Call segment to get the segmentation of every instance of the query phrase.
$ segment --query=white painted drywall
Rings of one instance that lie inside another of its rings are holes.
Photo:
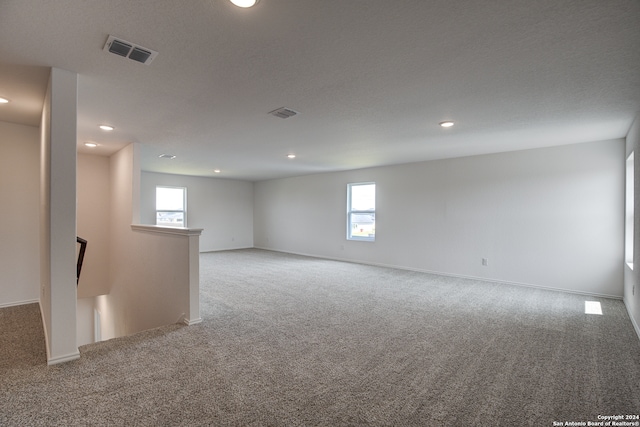
[[[77,235],[88,241],[81,274],[78,286],[78,298],[85,298],[108,293],[110,288],[109,281],[110,215],[110,157],[84,154],[78,154],[77,161]]]
[[[155,224],[155,186],[174,186],[187,188],[187,226],[191,228],[202,228],[203,232],[200,238],[200,252],[245,248],[253,247],[253,183],[246,181],[176,175],[147,172],[141,172],[141,189],[140,218],[142,224]]]
[[[133,143],[110,157],[110,211],[110,280],[111,288],[109,294],[96,297],[96,307],[100,315],[102,339],[109,339],[184,320],[194,323],[199,320],[199,313],[191,310],[191,293],[194,277],[196,289],[198,273],[193,271],[193,261],[190,257],[190,249],[196,249],[199,245],[192,235],[173,235],[134,231],[131,226],[137,215],[137,206],[139,202],[139,183],[140,172],[137,162],[137,147]],[[197,288],[194,296],[197,307]]]
[[[624,264],[624,301],[630,315],[638,336],[640,337],[640,275],[637,270],[640,269],[640,162],[640,115],[638,115],[635,120],[626,138],[626,156],[634,152],[634,240],[633,244],[634,246],[634,270],[631,270],[628,265]]]
[[[45,329],[48,363],[53,364],[71,360],[79,357],[76,338],[76,132],[77,102],[77,74],[68,71],[52,68],[43,110],[41,129],[41,176],[40,191],[41,197],[40,218],[41,290],[40,303]]]
[[[261,248],[455,275],[480,278],[594,294],[622,297],[623,277],[624,139],[498,154],[486,155],[257,182],[254,188],[254,245]],[[371,181],[377,183],[376,242],[346,241],[346,188],[348,183]],[[482,258],[488,258],[488,266],[482,266]]]
[[[110,174],[110,158],[105,156],[77,154],[77,234],[88,241],[81,275],[77,290],[78,294],[77,307],[77,341],[79,346],[95,342],[95,308],[97,304],[95,296],[107,294],[110,289],[110,215],[111,211]]]
[[[94,318],[95,298],[91,297],[87,298],[78,298],[77,303],[77,342],[78,346],[89,344],[95,342],[94,335]]]
[[[40,307],[44,325],[44,330],[48,357],[50,348],[49,337],[51,334],[51,311],[50,272],[50,199],[51,195],[50,186],[51,179],[50,174],[51,164],[50,160],[51,134],[51,76],[44,102],[40,130],[41,134],[40,141],[40,171],[39,175],[40,179],[40,205],[39,209],[40,223],[39,231],[40,235],[39,243],[40,259]]]
[[[0,157],[0,199],[2,203],[2,218],[0,225],[0,307],[5,306],[37,302],[39,298],[40,265],[39,240],[39,128],[4,122],[0,122],[0,150],[4,153]]]

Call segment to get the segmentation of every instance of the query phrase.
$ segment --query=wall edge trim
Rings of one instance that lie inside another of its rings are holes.
[[[639,340],[640,340],[640,327],[637,323],[632,315],[631,311],[626,299],[623,298],[623,302],[627,311],[628,314],[633,327],[637,335]]]
[[[41,316],[43,331],[44,336],[45,340],[45,345],[47,361],[51,360],[50,359],[50,345],[47,328],[41,301],[38,301]]]

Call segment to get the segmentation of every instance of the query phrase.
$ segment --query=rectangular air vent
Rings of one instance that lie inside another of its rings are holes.
[[[284,119],[294,116],[298,114],[297,112],[291,109],[284,107],[277,109],[270,112],[268,113],[270,114],[277,117]]]
[[[110,45],[109,48],[109,52],[122,56],[126,57],[129,53],[131,50],[132,46],[129,44],[122,42],[118,40],[113,40]]]
[[[158,52],[152,50],[121,39],[118,39],[110,35],[108,38],[103,50],[147,65],[151,63],[158,54]]]

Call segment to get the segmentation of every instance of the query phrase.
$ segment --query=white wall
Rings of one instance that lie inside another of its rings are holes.
[[[200,238],[200,252],[245,248],[253,247],[253,183],[245,181],[176,175],[147,172],[142,172],[141,179],[141,192],[140,219],[142,224],[155,224],[155,189],[157,185],[166,186],[187,187],[187,226],[191,228],[202,228],[203,232]]]
[[[88,241],[82,270],[78,286],[78,298],[84,298],[109,293],[110,223],[110,157],[84,154],[78,154],[77,161],[77,234]]]
[[[77,303],[77,329],[76,336],[78,346],[80,346],[92,343],[96,341],[94,336],[95,332],[94,318],[95,300],[94,296],[87,298],[78,298]]]
[[[257,182],[254,189],[254,239],[256,247],[282,251],[479,278],[609,296],[621,297],[623,289],[623,258],[624,140],[614,140],[515,152],[451,159]],[[349,182],[376,181],[377,187],[376,238],[375,243],[346,240],[346,187]],[[488,266],[482,266],[482,258],[488,258]]]
[[[39,128],[0,122],[0,148],[2,152],[0,159],[0,199],[2,203],[2,219],[0,223],[0,307],[5,306],[37,302],[39,298],[40,265],[39,240]]]
[[[110,294],[96,297],[96,308],[100,314],[101,334],[102,339],[109,339],[176,322],[195,323],[199,321],[198,293],[197,236],[160,234],[149,232],[139,232],[132,230],[132,224],[137,222],[140,171],[137,162],[137,147],[133,143],[110,157],[110,204],[111,208],[110,223]],[[195,259],[190,254],[195,254]]]
[[[71,360],[79,357],[76,339],[76,132],[77,102],[77,74],[59,69],[53,68],[51,74],[43,108],[41,127],[40,178],[40,304],[44,325],[48,363],[52,364]]]
[[[630,315],[638,336],[640,337],[640,275],[637,270],[640,269],[640,162],[640,115],[638,115],[626,138],[626,153],[627,157],[632,152],[634,152],[634,233],[633,241],[634,249],[634,270],[631,270],[625,263],[624,272],[624,301]]]

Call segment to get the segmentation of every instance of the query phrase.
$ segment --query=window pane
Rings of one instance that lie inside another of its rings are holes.
[[[179,188],[157,187],[156,190],[156,210],[184,210],[184,188]]]
[[[367,184],[363,185],[357,185],[351,186],[351,210],[375,210],[375,184]]]
[[[184,212],[162,212],[158,211],[157,214],[156,224],[164,226],[183,227],[184,225]]]
[[[354,238],[352,237],[371,239],[375,237],[375,213],[368,214],[356,213],[350,213],[350,223],[349,238]]]
[[[376,185],[375,183],[348,184],[348,201],[347,224],[347,239],[370,241],[375,241],[375,205],[376,199],[375,195]]]

